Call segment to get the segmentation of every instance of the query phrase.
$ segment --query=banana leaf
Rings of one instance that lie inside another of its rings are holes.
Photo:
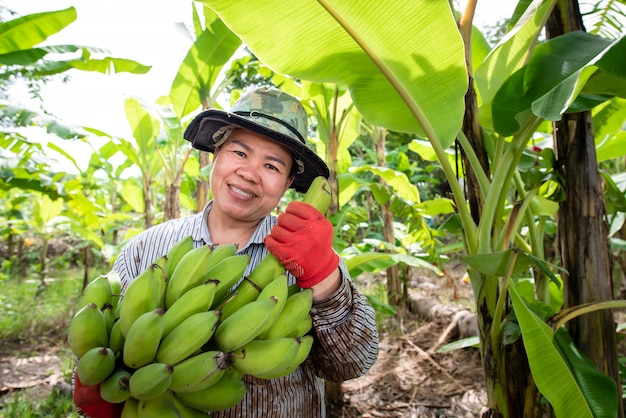
[[[616,416],[617,410],[612,404],[600,401],[596,395],[607,386],[602,379],[592,380],[584,387],[579,384],[567,358],[562,355],[555,342],[555,336],[551,328],[529,308],[525,301],[520,297],[514,286],[510,286],[509,291],[519,325],[521,329],[523,342],[528,356],[530,368],[534,379],[539,390],[552,406],[557,417],[572,417],[583,418]],[[577,363],[574,367],[581,365]]]

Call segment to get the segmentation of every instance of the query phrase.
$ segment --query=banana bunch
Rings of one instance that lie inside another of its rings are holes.
[[[263,379],[278,378],[292,373],[308,356],[313,343],[311,315],[312,291],[288,285],[285,269],[272,254],[268,255],[241,281],[250,260],[249,255],[237,254],[237,246],[230,244],[194,247],[192,237],[185,237],[174,245],[131,282],[121,298],[121,283],[115,271],[94,279],[84,290],[77,303],[77,310],[68,327],[68,343],[77,360],[76,373],[84,385],[100,385],[101,398],[112,403],[124,403],[123,417],[181,416],[185,417],[206,416],[207,412],[230,408],[240,402],[246,392],[243,376],[248,375]],[[330,196],[327,180],[321,177],[314,181],[303,200],[323,211],[328,207]]]

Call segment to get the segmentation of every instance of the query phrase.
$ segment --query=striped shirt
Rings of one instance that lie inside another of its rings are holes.
[[[378,352],[378,337],[374,312],[366,297],[361,294],[350,279],[346,266],[342,260],[339,267],[342,274],[342,283],[339,289],[326,300],[314,302],[311,312],[315,341],[308,359],[293,373],[282,378],[267,380],[244,376],[247,392],[243,400],[231,409],[210,413],[213,418],[240,417],[291,418],[325,417],[325,403],[324,380],[340,382],[361,376],[367,372],[377,358]],[[196,247],[212,243],[206,222],[213,203],[209,203],[201,213],[165,222],[146,230],[129,241],[122,249],[112,268],[120,274],[123,289],[158,257],[165,255],[171,246],[186,236],[192,236]],[[250,254],[250,262],[244,275],[248,275],[268,252],[262,240],[276,223],[276,216],[268,215],[260,221],[249,242],[238,250],[238,254]],[[295,283],[295,278],[289,274],[289,284]]]

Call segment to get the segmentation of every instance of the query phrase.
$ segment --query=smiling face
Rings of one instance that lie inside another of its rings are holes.
[[[256,223],[272,211],[276,206],[293,181],[290,175],[293,159],[289,151],[274,141],[262,135],[242,129],[235,129],[230,135],[225,144],[215,150],[210,180],[211,188],[214,197],[213,210],[221,219],[244,223]]]

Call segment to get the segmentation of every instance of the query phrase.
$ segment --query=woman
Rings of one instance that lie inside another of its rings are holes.
[[[196,246],[234,243],[238,245],[238,253],[249,254],[251,258],[245,276],[256,266],[269,250],[284,264],[289,273],[290,284],[295,282],[302,288],[312,288],[314,301],[312,311],[314,344],[308,359],[292,374],[278,379],[266,380],[244,376],[248,393],[238,405],[230,409],[211,413],[211,417],[325,417],[324,379],[340,382],[361,376],[371,367],[378,354],[378,337],[373,309],[352,283],[345,265],[332,248],[333,229],[329,221],[313,206],[293,201],[278,218],[270,214],[290,187],[304,193],[315,177],[329,174],[326,164],[306,146],[307,128],[307,114],[297,99],[275,88],[262,87],[245,94],[233,106],[230,112],[211,109],[198,114],[186,129],[185,138],[192,142],[193,147],[214,154],[210,182],[213,199],[201,213],[158,225],[135,237],[124,246],[112,268],[120,274],[124,288],[159,256],[166,254],[169,248],[185,236],[192,235]]]

